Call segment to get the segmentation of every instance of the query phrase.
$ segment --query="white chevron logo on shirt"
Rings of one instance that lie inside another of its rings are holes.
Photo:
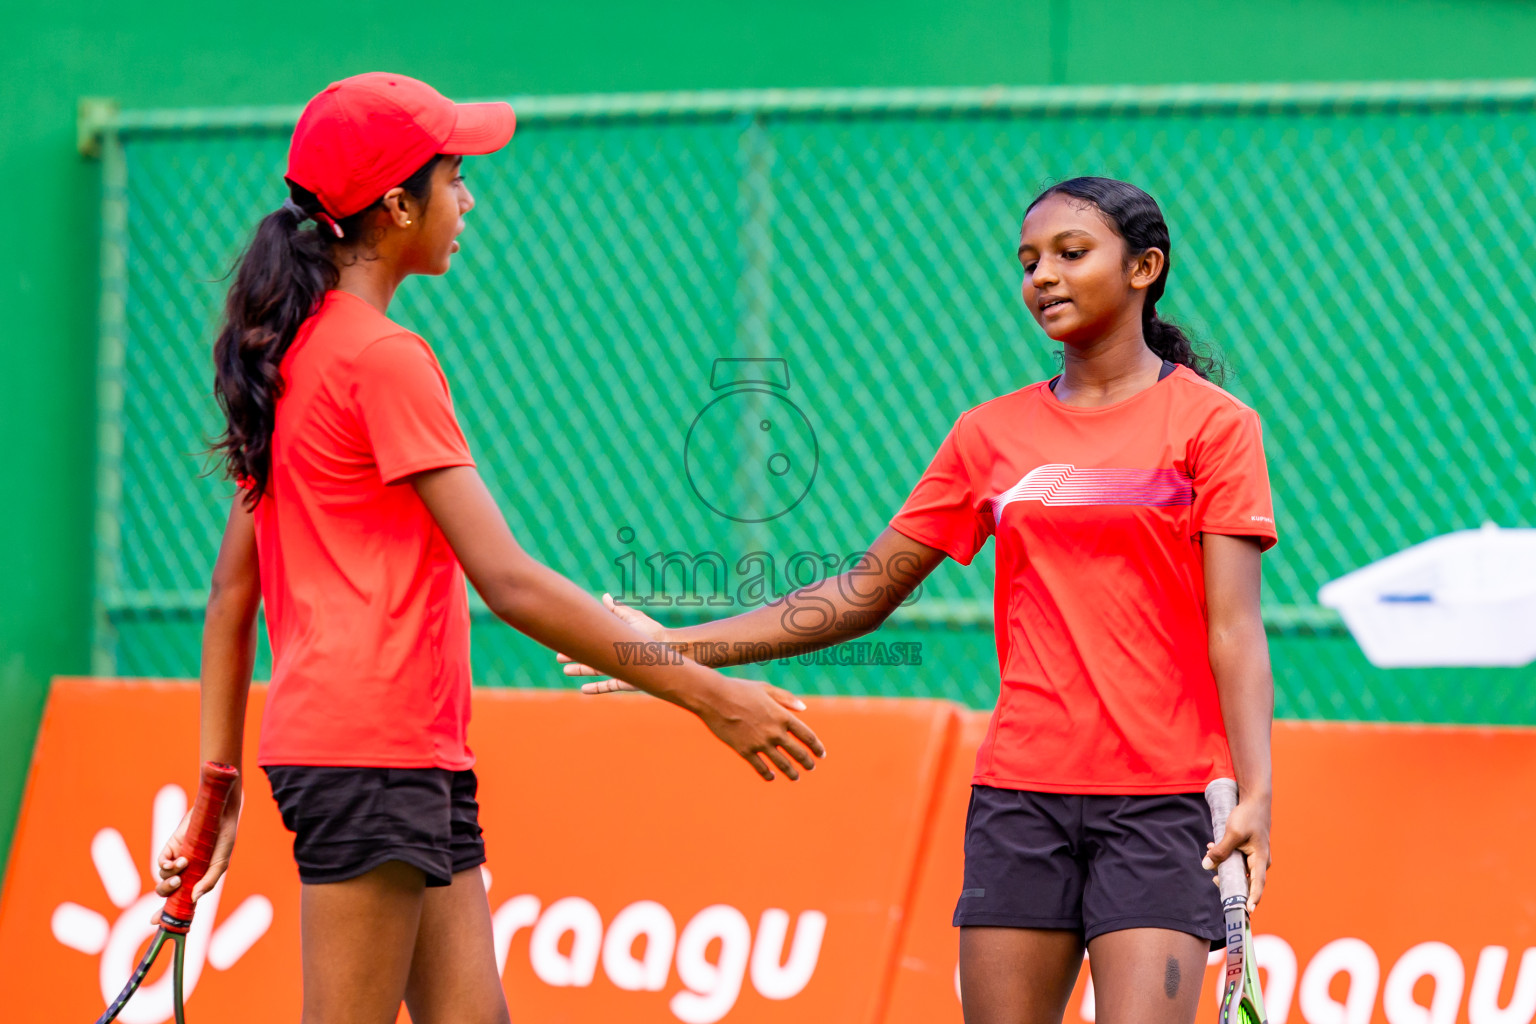
[[[1126,505],[1170,506],[1191,504],[1193,499],[1192,480],[1176,469],[1079,468],[1069,464],[1046,464],[1033,469],[1007,490],[986,501],[996,524],[1000,524],[1003,509],[1012,502],[1034,500],[1048,506]]]

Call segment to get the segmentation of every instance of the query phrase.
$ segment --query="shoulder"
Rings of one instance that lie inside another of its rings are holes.
[[[392,330],[369,339],[360,345],[356,357],[358,363],[371,365],[386,364],[401,360],[416,362],[426,361],[436,367],[437,361],[435,354],[424,338],[415,333],[391,324]]]
[[[970,408],[960,414],[954,425],[955,431],[984,431],[998,424],[1012,420],[1022,409],[1039,401],[1040,395],[1048,387],[1048,381],[1038,381],[1014,391],[994,398]]]
[[[1204,378],[1186,367],[1180,366],[1168,381],[1178,405],[1199,419],[1226,422],[1256,420],[1260,417],[1257,411],[1218,385]]]
[[[424,339],[397,323],[365,301],[348,293],[334,290],[327,293],[312,320],[314,335],[324,341],[321,347],[343,361],[353,361],[361,358],[381,343],[385,343],[386,350],[392,347],[418,348],[430,354],[430,349]]]
[[[396,327],[392,332],[371,339],[361,345],[349,362],[351,393],[355,396],[369,395],[374,399],[398,400],[404,396],[428,394],[446,396],[448,389],[447,378],[432,349],[422,337],[412,332]]]

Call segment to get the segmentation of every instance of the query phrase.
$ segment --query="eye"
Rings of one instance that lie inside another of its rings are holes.
[[[1032,274],[1038,264],[1037,261],[1028,261],[1023,264],[1023,269],[1026,274]]]
[[[1087,254],[1087,249],[1074,249],[1063,252],[1063,258],[1071,260],[1076,260]]]

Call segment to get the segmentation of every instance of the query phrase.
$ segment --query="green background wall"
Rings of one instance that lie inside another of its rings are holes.
[[[1277,0],[1263,5],[1194,0],[1006,3],[987,0],[844,2],[793,0],[772,4],[595,0],[540,5],[464,0],[446,9],[418,3],[279,3],[227,8],[164,0],[153,4],[59,3],[24,6],[7,17],[11,37],[0,60],[0,176],[9,185],[0,279],[5,363],[12,382],[0,407],[0,476],[6,488],[0,507],[0,863],[5,853],[49,676],[88,669],[98,167],[75,152],[75,108],[80,96],[110,96],[126,108],[301,103],[326,82],[364,69],[391,69],[421,77],[455,98],[524,94],[783,86],[1052,84],[1528,77],[1536,73],[1536,5],[1519,2]]]

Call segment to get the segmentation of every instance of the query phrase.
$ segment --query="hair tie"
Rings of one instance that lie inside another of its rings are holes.
[[[343,238],[344,234],[342,229],[335,219],[330,216],[323,208],[313,212],[307,211],[292,199],[287,198],[280,209],[294,215],[298,223],[313,218],[319,223],[326,225],[337,238]]]
[[[318,223],[322,223],[329,227],[334,234],[336,238],[340,239],[344,237],[343,230],[336,220],[329,215],[325,210],[321,209],[312,215]]]

